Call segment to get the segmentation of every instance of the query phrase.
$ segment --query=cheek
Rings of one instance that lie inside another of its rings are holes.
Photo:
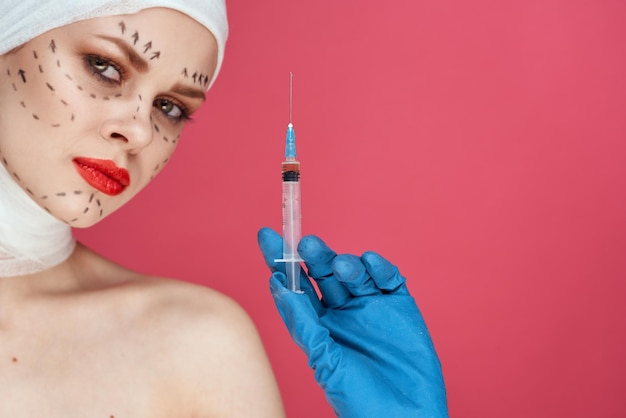
[[[52,39],[46,39],[28,46],[19,52],[17,59],[10,61],[6,73],[10,86],[8,99],[19,110],[20,122],[28,126],[44,129],[53,136],[56,130],[71,129],[84,118],[81,116],[94,112],[100,103],[115,99],[122,95],[118,93],[106,94],[94,88],[81,64],[76,58],[63,50],[63,44],[58,44]]]
[[[152,125],[153,133],[153,148],[156,150],[150,158],[149,168],[149,181],[152,181],[163,169],[166,166],[176,149],[181,136],[181,129],[173,128],[160,121],[158,117],[151,116],[150,121]]]
[[[161,132],[157,133],[155,128],[155,138],[154,140],[159,149],[159,151],[153,154],[146,163],[142,177],[143,178],[147,178],[146,184],[153,180],[167,165],[175,151],[180,137],[180,133],[175,135],[170,134],[169,136]]]
[[[128,155],[129,160],[127,165],[130,171],[131,183],[122,195],[126,200],[130,200],[152,181],[168,164],[176,149],[181,136],[181,130],[166,126],[166,122],[158,121],[159,117],[151,116],[150,121],[152,132],[152,139],[149,145],[141,150],[139,153]]]
[[[73,124],[76,120],[75,108],[72,104],[73,95],[66,93],[71,85],[70,74],[64,75],[62,60],[54,57],[54,53],[50,51],[41,52],[36,49],[31,51],[22,51],[22,57],[7,69],[6,74],[9,79],[11,95],[6,99],[11,101],[16,108],[21,110],[20,119],[23,124],[39,127],[43,129],[56,129]]]

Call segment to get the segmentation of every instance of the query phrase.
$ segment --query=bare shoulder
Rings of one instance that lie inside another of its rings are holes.
[[[188,397],[187,405],[195,405],[196,414],[203,417],[206,410],[224,417],[235,416],[279,417],[284,414],[277,385],[263,346],[253,322],[241,306],[229,297],[209,288],[171,279],[156,277],[143,277],[138,285],[144,297],[144,308],[139,319],[142,328],[150,330],[146,336],[153,348],[158,348],[162,355],[162,359],[170,361],[172,366],[168,373],[176,377],[178,389],[184,388],[183,396]]]
[[[104,262],[101,272],[106,276],[117,276],[114,280],[102,279],[103,288],[95,292],[113,314],[117,322],[123,324],[119,337],[133,342],[128,348],[150,373],[146,378],[160,387],[159,392],[172,397],[172,409],[193,411],[189,415],[201,417],[207,416],[234,417],[248,416],[280,418],[284,413],[277,385],[262,343],[253,322],[241,306],[231,298],[212,289],[178,280],[144,275]]]

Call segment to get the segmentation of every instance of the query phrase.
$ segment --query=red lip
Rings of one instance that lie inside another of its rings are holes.
[[[108,195],[114,196],[123,192],[126,187],[130,184],[130,178],[127,170],[119,167],[111,160],[104,160],[81,157],[77,157],[73,161],[75,167],[78,172],[87,183],[96,189]]]

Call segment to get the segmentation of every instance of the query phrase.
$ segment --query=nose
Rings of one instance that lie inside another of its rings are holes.
[[[128,152],[132,154],[137,154],[152,142],[153,138],[153,132],[151,119],[150,115],[151,107],[142,109],[140,105],[136,108],[129,112],[122,109],[115,109],[112,114],[107,116],[101,126],[101,135],[103,139],[116,142]],[[120,106],[127,110],[129,106]]]

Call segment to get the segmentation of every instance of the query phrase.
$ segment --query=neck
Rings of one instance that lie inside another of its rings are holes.
[[[0,162],[0,277],[7,277],[31,274],[47,269],[56,265],[67,259],[75,247],[75,240],[72,235],[70,226],[57,219],[34,202],[28,195],[14,180]]]

